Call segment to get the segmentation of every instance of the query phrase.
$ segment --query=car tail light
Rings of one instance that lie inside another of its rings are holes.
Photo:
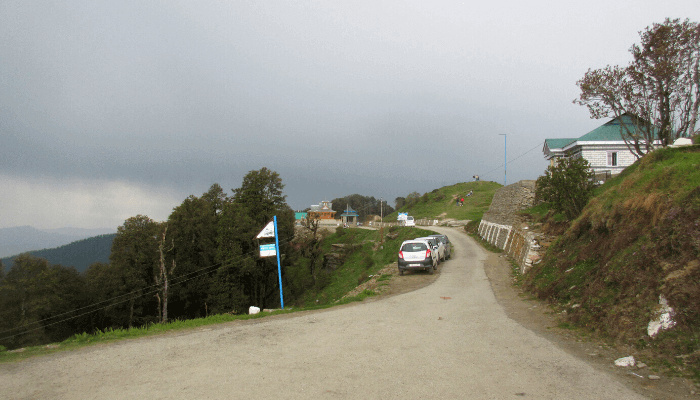
[[[402,251],[400,251],[398,257],[401,259],[405,258],[403,256],[403,255]]]
[[[430,258],[431,256],[431,250],[426,250],[426,253],[425,258]]]

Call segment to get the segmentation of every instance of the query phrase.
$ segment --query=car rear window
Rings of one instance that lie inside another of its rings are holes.
[[[424,251],[427,250],[427,246],[423,243],[406,243],[408,244],[404,244],[401,250],[401,251],[412,252]]]

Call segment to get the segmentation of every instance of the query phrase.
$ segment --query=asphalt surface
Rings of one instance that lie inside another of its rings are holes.
[[[0,366],[0,398],[117,399],[123,398],[330,399],[633,399],[644,398],[630,390],[612,376],[563,351],[552,343],[509,318],[496,300],[482,265],[487,256],[472,239],[456,229],[435,228],[449,235],[455,250],[454,258],[441,264],[440,274],[433,284],[418,290],[378,300],[325,310],[227,324],[60,353]],[[412,279],[411,274],[393,279]]]

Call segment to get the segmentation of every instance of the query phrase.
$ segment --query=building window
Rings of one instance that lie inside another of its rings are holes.
[[[618,164],[618,152],[608,152],[607,156],[608,166],[617,166]]]

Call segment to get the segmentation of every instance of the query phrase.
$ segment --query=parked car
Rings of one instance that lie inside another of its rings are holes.
[[[405,226],[411,227],[415,227],[415,221],[413,216],[408,216],[406,220],[405,221]]]
[[[443,261],[444,260],[451,258],[451,243],[446,235],[438,234],[434,234],[436,235],[429,235],[430,237],[434,237],[438,238],[438,240],[442,242],[445,248]]]
[[[431,249],[430,244],[424,240],[407,240],[402,243],[398,255],[398,264],[399,274],[403,275],[405,270],[426,270],[429,274],[433,274],[438,264],[437,252]]]
[[[445,247],[436,237],[432,237],[428,236],[429,237],[423,237],[415,238],[415,240],[423,240],[428,241],[432,250],[436,252],[438,256],[438,265],[440,261],[445,259]]]

